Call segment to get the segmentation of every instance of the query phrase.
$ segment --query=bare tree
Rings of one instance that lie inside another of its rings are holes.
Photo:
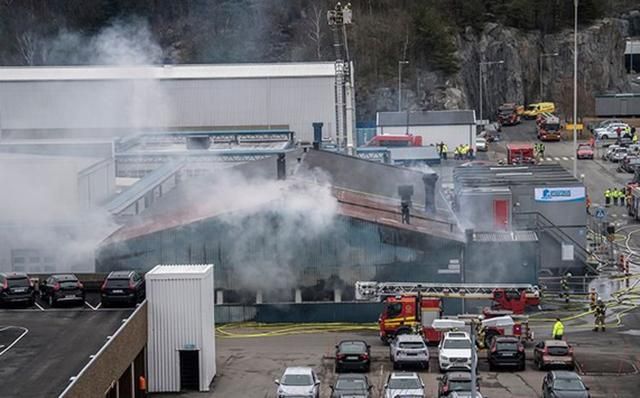
[[[314,46],[317,60],[322,60],[322,49],[323,27],[325,23],[325,10],[320,6],[314,3],[307,14],[306,31],[307,36]]]
[[[39,40],[35,32],[27,30],[16,34],[16,38],[19,52],[23,59],[25,64],[31,66],[36,64],[36,56],[38,52]]]

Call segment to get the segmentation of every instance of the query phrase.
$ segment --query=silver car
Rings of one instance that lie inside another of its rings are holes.
[[[413,372],[410,373],[406,372],[392,372],[389,376],[384,386],[384,398],[394,398],[407,397],[416,398],[425,396],[425,392],[424,383],[417,373]]]
[[[429,369],[429,351],[423,339],[420,335],[405,334],[401,334],[394,339],[390,345],[390,358],[393,363],[394,369],[397,369],[404,365],[419,365],[426,369]]]
[[[613,162],[619,162],[625,158],[628,154],[629,153],[627,148],[622,147],[620,148],[616,148],[610,156],[610,160]]]
[[[276,397],[280,398],[293,397],[300,397],[319,398],[320,386],[320,381],[311,367],[289,367],[286,368],[282,377],[280,380],[276,379],[274,383],[278,386],[276,394]]]

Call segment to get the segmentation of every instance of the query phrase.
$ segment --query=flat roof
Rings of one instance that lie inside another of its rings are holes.
[[[475,111],[471,110],[449,110],[445,111],[432,111],[410,112],[377,112],[377,125],[381,127],[406,126],[423,126],[454,125],[475,125],[476,121],[475,116]]]
[[[182,277],[187,278],[192,278],[206,275],[213,268],[213,264],[172,264],[166,265],[160,264],[151,269],[145,276],[146,279],[164,279],[168,277],[174,278],[178,278]]]
[[[91,355],[96,354],[107,341],[107,337],[113,335],[122,324],[122,320],[130,316],[134,309],[96,311],[90,310],[0,310],[0,345],[4,345],[1,361],[0,374],[2,398],[34,397],[57,397],[67,386],[71,377],[75,377],[89,361]]]
[[[331,62],[310,62],[308,63],[220,64],[183,65],[143,65],[121,66],[77,66],[31,67],[0,67],[0,81],[10,81],[14,82],[27,81],[59,81],[110,80],[133,80],[154,79],[169,80],[192,79],[273,78],[300,77],[335,77],[335,64]]]

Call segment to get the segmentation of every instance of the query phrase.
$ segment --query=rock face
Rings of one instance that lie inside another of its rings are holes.
[[[416,87],[402,93],[411,109],[458,109],[463,108],[479,110],[479,62],[504,60],[504,64],[488,65],[483,66],[483,118],[493,117],[499,105],[505,102],[515,102],[523,104],[545,100],[556,102],[560,114],[566,116],[572,114],[573,94],[573,30],[567,30],[551,35],[542,35],[538,32],[527,32],[488,22],[479,33],[469,28],[456,37],[460,69],[456,76],[447,78],[431,71],[417,71]],[[625,38],[629,33],[629,25],[640,19],[640,14],[630,13],[625,18],[605,19],[591,26],[580,27],[578,38],[578,81],[579,115],[593,114],[594,108],[593,95],[608,92],[624,92],[629,90],[624,67],[624,56]],[[542,95],[540,95],[540,55],[558,53],[558,55],[542,57]]]

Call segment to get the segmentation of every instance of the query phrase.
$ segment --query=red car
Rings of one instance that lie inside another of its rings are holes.
[[[594,157],[594,152],[592,146],[588,144],[579,144],[577,150],[577,154],[576,154],[578,159],[593,159]]]

